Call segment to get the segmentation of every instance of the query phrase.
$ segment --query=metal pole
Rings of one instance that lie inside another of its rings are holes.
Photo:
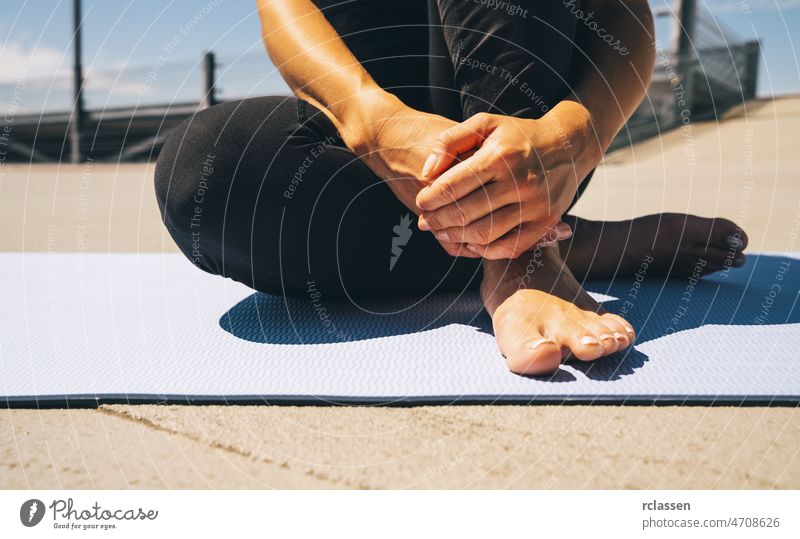
[[[753,99],[756,95],[757,87],[758,71],[760,59],[760,42],[757,40],[744,43],[744,81],[742,85],[743,95],[745,100]]]
[[[81,56],[82,56],[81,25],[81,4],[80,0],[73,0],[74,49],[73,86],[73,95],[74,99],[70,130],[71,162],[78,163],[82,161],[81,144],[81,136],[83,119],[84,115],[82,94],[83,80]]]
[[[207,108],[216,105],[215,90],[215,56],[213,52],[208,51],[204,54],[203,61],[203,92],[201,102],[201,108]]]
[[[691,112],[694,93],[694,82],[696,69],[694,47],[696,46],[695,39],[696,16],[697,8],[695,0],[675,0],[676,19],[673,27],[674,49],[676,56],[676,70],[680,75],[686,102],[685,108]]]

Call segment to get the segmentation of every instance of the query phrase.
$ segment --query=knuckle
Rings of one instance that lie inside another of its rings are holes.
[[[522,181],[520,182],[516,182],[515,187],[515,193],[516,199],[520,201],[535,199],[538,191],[535,185],[530,182],[526,181]]]
[[[455,185],[453,182],[448,182],[441,184],[440,189],[441,197],[448,201],[456,201],[456,193],[457,193]]]
[[[447,221],[454,226],[465,226],[468,224],[466,215],[465,214],[463,206],[458,204],[453,204],[448,207],[446,215]]]
[[[505,161],[509,159],[512,153],[511,147],[507,143],[503,142],[499,142],[494,145],[493,151],[498,155]]]
[[[487,226],[479,226],[475,227],[468,231],[470,236],[474,241],[474,242],[482,245],[486,245],[490,243],[491,239],[491,232]]]
[[[516,258],[517,254],[515,248],[506,246],[501,246],[497,248],[497,255],[499,259],[511,259]]]
[[[433,212],[429,212],[424,214],[425,221],[433,230],[437,230],[442,228],[439,212],[434,210]]]

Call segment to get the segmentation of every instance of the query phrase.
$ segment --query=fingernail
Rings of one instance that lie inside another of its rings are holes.
[[[443,231],[436,233],[436,238],[440,241],[449,242],[451,241],[449,235],[446,231]]]
[[[480,254],[478,250],[473,246],[471,244],[467,244],[467,249],[476,254]]]
[[[557,240],[561,241],[565,240],[572,236],[572,232],[571,228],[568,224],[561,222],[556,225]]]
[[[431,231],[431,228],[427,221],[423,218],[425,217],[420,216],[418,220],[418,228],[422,231]]]
[[[423,166],[422,171],[422,177],[428,177],[434,168],[438,161],[438,157],[436,153],[432,153],[426,160]]]
[[[534,350],[537,349],[546,344],[550,344],[557,345],[554,340],[543,338],[527,344],[526,348]]]

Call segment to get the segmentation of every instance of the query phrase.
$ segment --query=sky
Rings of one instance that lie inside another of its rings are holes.
[[[219,91],[222,98],[284,93],[289,91],[264,53],[254,0],[83,0],[83,58],[87,82],[86,98],[88,107],[95,108],[166,102],[198,101],[202,91],[200,59],[205,51],[213,49],[219,63]],[[71,0],[4,0],[0,15],[0,111],[10,106],[19,111],[64,110],[69,108],[72,57]],[[800,92],[800,0],[698,0],[710,21],[718,20],[741,38],[762,40],[763,59],[760,65],[758,94],[777,95]],[[665,44],[670,41],[668,17],[660,17],[657,26],[657,38]],[[650,0],[654,10],[672,6],[672,0]]]

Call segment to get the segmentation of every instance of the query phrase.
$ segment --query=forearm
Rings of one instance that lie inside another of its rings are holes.
[[[644,97],[652,75],[655,58],[652,15],[646,0],[586,0],[583,9],[583,18],[577,21],[578,44],[583,50],[576,53],[577,75],[573,90],[573,96],[554,107],[553,112],[566,117],[583,117],[587,143],[593,152],[603,153]]]
[[[352,150],[361,153],[374,126],[367,116],[380,117],[377,109],[396,107],[400,103],[395,97],[381,89],[350,51],[337,33],[324,16],[310,0],[258,0],[258,7],[262,28],[262,36],[269,55],[273,62],[296,95],[320,108],[332,121]]]

